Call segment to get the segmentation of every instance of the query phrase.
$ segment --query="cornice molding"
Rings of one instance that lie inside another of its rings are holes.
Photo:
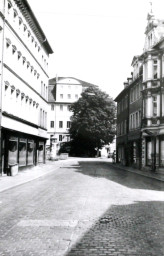
[[[17,74],[7,65],[4,63],[4,67],[6,68],[13,74],[21,81],[25,84],[32,90],[42,99],[47,103],[49,102],[45,99],[34,89],[25,81]]]

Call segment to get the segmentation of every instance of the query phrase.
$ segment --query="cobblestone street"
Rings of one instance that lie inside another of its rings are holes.
[[[0,193],[0,256],[28,256],[32,255],[37,256],[108,256],[160,256],[164,255],[164,183],[156,180],[133,173],[127,172],[102,161],[94,159],[76,159],[64,162],[63,167],[56,169],[48,174],[35,180]]]

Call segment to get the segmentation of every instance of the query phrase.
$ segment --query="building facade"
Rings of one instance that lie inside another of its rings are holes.
[[[62,143],[70,141],[69,129],[71,125],[71,119],[72,113],[69,108],[69,106],[80,98],[82,92],[91,85],[91,84],[75,78],[69,77],[56,77],[49,80],[48,95],[48,136],[49,138],[47,142],[47,151],[51,150],[51,158],[56,157],[59,151],[60,147]]]
[[[116,101],[118,104],[118,108],[123,96],[127,90],[129,97],[128,108],[128,127],[127,136],[129,152],[128,155],[130,158],[126,165],[134,166],[138,168],[152,170],[158,170],[164,167],[164,20],[156,19],[152,12],[148,13],[147,22],[147,26],[145,32],[145,46],[142,54],[134,57],[132,62],[133,70],[133,75],[132,80],[124,90],[117,96]],[[119,142],[119,135],[117,135],[117,151],[119,151],[120,143]],[[117,118],[118,119],[117,134],[119,129],[119,109],[118,109]],[[118,159],[119,157],[119,152],[118,153]]]
[[[19,168],[45,162],[45,145],[47,137],[47,115],[48,85],[48,64],[49,54],[53,53],[44,33],[41,28],[28,3],[26,0],[5,0],[0,2],[0,48],[1,70],[0,74],[1,100],[1,117],[0,121],[1,129],[1,149],[2,153],[1,166],[1,173],[6,173],[8,168],[12,165],[18,164]]]

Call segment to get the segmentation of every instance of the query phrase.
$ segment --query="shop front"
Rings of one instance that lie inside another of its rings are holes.
[[[3,172],[7,174],[9,167],[14,165],[18,165],[19,170],[23,169],[25,167],[29,166],[36,165],[39,163],[44,163],[45,161],[45,148],[46,138],[43,138],[26,134],[11,131],[7,130],[3,130],[2,134],[3,138],[2,148],[3,154]]]

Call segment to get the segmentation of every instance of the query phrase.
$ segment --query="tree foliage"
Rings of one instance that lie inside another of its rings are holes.
[[[109,95],[102,91],[96,86],[91,86],[85,90],[82,94],[80,99],[76,102],[71,105],[70,109],[73,113],[72,118],[72,122],[70,130],[70,133],[72,141],[72,145],[77,154],[87,154],[92,155],[95,149],[99,149],[103,146],[111,142],[112,142],[113,138],[115,134],[115,124],[116,108],[115,104],[113,100]]]

